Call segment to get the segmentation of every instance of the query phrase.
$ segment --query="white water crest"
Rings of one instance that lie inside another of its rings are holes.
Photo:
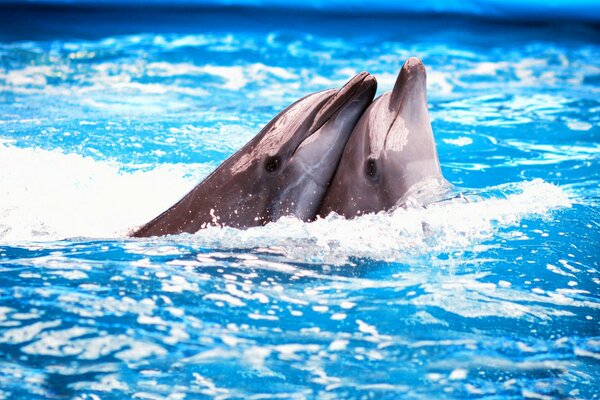
[[[0,144],[0,241],[44,241],[76,237],[99,238],[122,238],[132,229],[150,220],[178,200],[209,172],[211,167],[203,164],[161,164],[148,171],[128,171],[116,162],[102,161],[74,154]],[[244,230],[212,227],[192,235],[180,235],[172,238],[194,241],[202,246],[220,248],[270,248],[296,259],[335,262],[344,262],[350,257],[366,257],[384,260],[392,260],[410,254],[420,254],[436,249],[441,251],[473,245],[491,237],[502,227],[516,226],[525,218],[545,216],[554,209],[571,206],[571,199],[561,188],[541,180],[533,180],[495,187],[423,207],[418,206],[362,216],[352,220],[347,220],[335,215],[308,224],[293,218],[284,218],[268,225]]]
[[[311,223],[305,223],[294,218],[285,218],[265,226],[243,230],[213,227],[197,232],[193,237],[194,241],[206,247],[231,248],[266,248],[280,253],[292,259],[337,264],[346,263],[353,257],[392,261],[406,259],[407,256],[441,252],[470,247],[494,236],[501,228],[518,226],[524,218],[547,217],[551,211],[572,205],[570,198],[561,188],[541,180],[533,180],[490,188],[499,197],[492,197],[476,195],[461,196],[424,207],[399,208],[392,212],[383,212],[361,216],[349,221],[335,214]]]
[[[51,151],[31,148],[20,148],[0,143],[0,241],[56,240],[72,237],[112,237],[125,235],[129,229],[145,222],[168,207],[185,194],[198,180],[197,176],[202,176],[209,171],[202,165],[162,164],[149,171],[123,172],[123,166],[116,162],[96,160],[76,154],[66,154],[58,150]]]

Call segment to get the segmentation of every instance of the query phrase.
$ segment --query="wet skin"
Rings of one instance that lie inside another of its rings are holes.
[[[157,217],[133,232],[131,236],[142,237],[176,234],[184,232],[193,233],[209,226],[226,226],[241,228],[263,225],[284,216],[293,216],[306,221],[314,219],[335,171],[349,136],[363,112],[372,101],[376,91],[376,80],[369,74],[364,72],[355,76],[339,90],[332,89],[308,95],[283,110],[270,122],[247,144],[224,162],[204,180],[179,201]]]
[[[428,113],[426,91],[426,74],[424,64],[417,58],[413,57],[407,60],[400,71],[393,90],[384,94],[375,100],[364,113],[354,129],[346,145],[336,172],[319,210],[319,215],[324,217],[334,212],[348,218],[363,214],[389,210],[404,203],[409,196],[415,198],[424,198],[434,192],[446,189],[450,186],[442,176],[431,125]]]

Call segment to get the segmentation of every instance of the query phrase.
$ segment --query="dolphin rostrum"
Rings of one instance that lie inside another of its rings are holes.
[[[354,77],[339,90],[332,89],[308,95],[284,109],[241,149],[225,161],[203,181],[175,204],[157,217],[132,233],[133,237],[146,237],[186,232],[192,233],[209,226],[226,226],[240,228],[262,225],[288,215],[307,221],[314,219],[336,168],[345,145],[356,123],[375,95],[377,82],[372,75],[362,72]]]
[[[319,216],[324,217],[333,212],[349,218],[364,214],[386,210],[405,204],[409,197],[426,201],[435,192],[441,193],[450,187],[442,175],[428,112],[426,92],[426,74],[424,65],[418,58],[412,57],[406,61],[401,70],[392,91],[384,94],[374,101],[364,113],[354,129],[347,143],[333,179],[320,207]]]

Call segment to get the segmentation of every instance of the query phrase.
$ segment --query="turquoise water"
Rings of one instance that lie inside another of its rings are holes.
[[[591,399],[600,396],[599,268],[600,240],[600,31],[594,26],[535,23],[528,25],[420,15],[409,17],[266,14],[247,10],[118,11],[2,10],[0,31],[0,398],[391,398],[556,398]],[[209,228],[197,234],[134,240],[125,235],[169,206],[252,137],[282,108],[307,93],[338,86],[363,69],[377,76],[380,94],[390,89],[405,58],[419,56],[427,67],[430,113],[444,175],[469,199],[346,220],[334,217],[308,224],[291,219],[247,230]]]

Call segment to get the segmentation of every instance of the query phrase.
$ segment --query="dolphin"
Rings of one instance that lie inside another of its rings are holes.
[[[338,90],[332,89],[310,94],[284,109],[241,149],[226,160],[205,179],[175,204],[161,214],[132,233],[133,238],[183,233],[193,233],[209,226],[224,226],[242,228],[263,225],[284,216],[293,216],[306,222],[315,218],[324,195],[335,171],[345,145],[356,123],[374,97],[377,85],[374,76],[362,71]]]
[[[334,177],[320,207],[319,216],[324,217],[334,212],[350,219],[359,215],[387,210],[404,205],[409,198],[418,198],[427,203],[437,193],[446,192],[451,185],[442,177],[441,170],[428,112],[426,92],[426,72],[423,63],[415,56],[406,61],[400,71],[392,91],[384,94],[375,100],[364,113],[354,129],[346,145]]]

